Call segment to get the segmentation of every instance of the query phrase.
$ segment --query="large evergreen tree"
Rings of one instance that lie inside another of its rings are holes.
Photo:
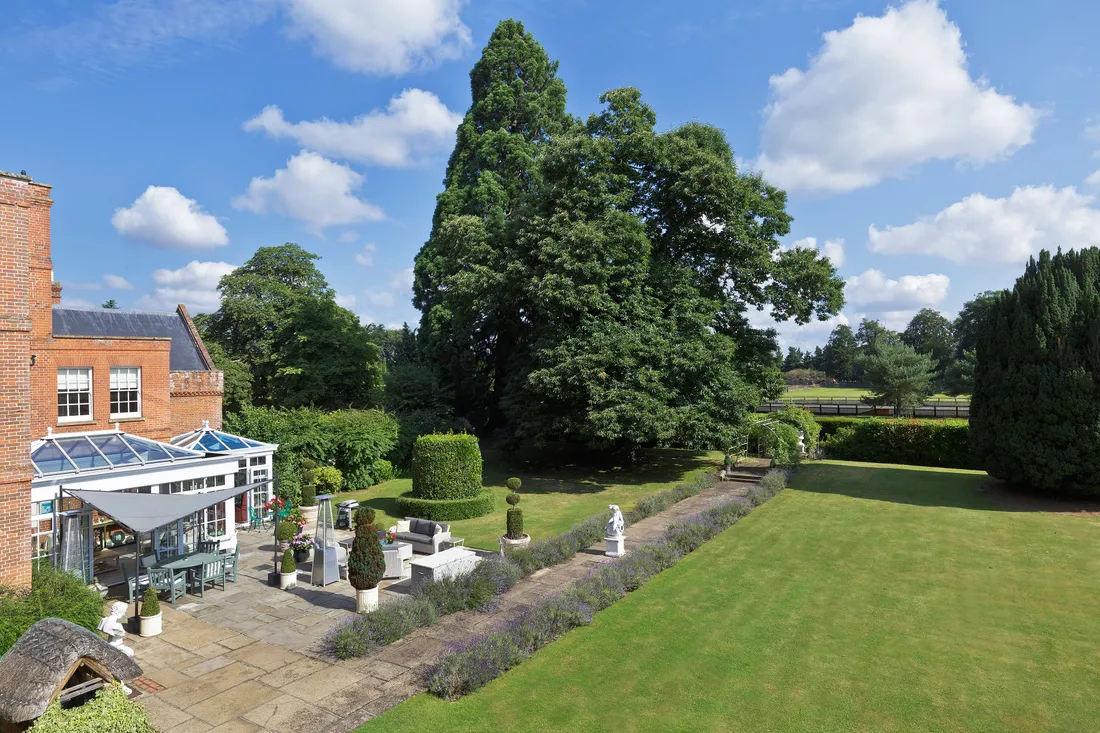
[[[1100,494],[1100,251],[1096,247],[1052,255],[1045,251],[1030,261],[1012,291],[994,299],[990,306],[979,335],[970,422],[972,445],[984,467],[992,476],[1050,491]]]
[[[953,331],[956,343],[958,357],[962,359],[963,353],[975,350],[988,312],[1001,294],[1006,291],[986,291],[979,294],[973,299],[964,304],[953,324]]]
[[[541,143],[575,124],[565,111],[566,90],[544,48],[515,20],[500,22],[471,73],[472,104],[457,132],[457,142],[448,164],[444,190],[438,198],[430,237],[415,259],[414,303],[422,312],[420,335],[424,351],[456,398],[457,410],[483,426],[501,423],[500,403],[511,355],[522,346],[525,328],[524,284],[528,276],[525,253],[516,247],[517,214],[538,182],[537,149]]]
[[[841,381],[850,381],[854,379],[859,350],[857,340],[850,326],[843,324],[838,324],[833,330],[823,351],[823,370],[828,376]]]
[[[778,239],[790,230],[784,195],[757,176],[738,173],[732,151],[719,129],[696,123],[657,134],[655,115],[634,88],[612,90],[600,98],[606,108],[581,126],[564,115],[564,89],[541,48],[511,20],[499,26],[474,71],[474,104],[461,131],[433,233],[417,259],[417,303],[423,309],[422,329],[426,357],[448,376],[462,414],[493,426],[496,413],[519,438],[536,442],[563,439],[628,450],[662,444],[725,447],[739,418],[765,393],[774,393],[781,383],[773,361],[774,335],[750,328],[746,310],[770,306],[775,317],[803,322],[832,315],[842,306],[842,285],[829,261],[807,250],[780,251]],[[477,176],[462,173],[479,152],[503,147],[510,154],[521,150],[523,166],[496,170],[497,160],[516,163],[508,154],[478,158]],[[533,108],[541,124],[516,125],[484,112],[502,109],[502,99],[515,106],[508,119]]]
[[[932,385],[936,365],[930,356],[918,352],[907,344],[890,344],[886,343],[875,347],[873,352],[867,357],[865,367],[866,380],[872,392],[870,403],[877,405],[885,405],[894,408],[895,414],[900,415],[902,411],[920,406],[933,391]]]

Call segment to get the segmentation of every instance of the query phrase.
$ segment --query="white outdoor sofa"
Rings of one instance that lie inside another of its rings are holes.
[[[430,520],[406,517],[403,521],[399,520],[395,526],[391,527],[390,531],[395,533],[397,541],[411,544],[414,551],[426,554],[434,554],[440,551],[440,547],[443,542],[451,538],[451,534],[449,524]]]

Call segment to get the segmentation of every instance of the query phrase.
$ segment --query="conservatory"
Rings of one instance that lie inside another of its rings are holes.
[[[117,569],[122,554],[135,552],[135,538],[128,528],[61,491],[74,490],[152,494],[198,494],[237,486],[240,475],[238,457],[172,445],[122,432],[117,425],[114,430],[56,434],[48,429],[47,435],[31,444],[32,477],[32,549],[35,559],[48,558],[61,566],[90,578],[101,570]],[[200,540],[218,540],[223,548],[235,545],[236,528],[231,518],[234,500],[230,498],[154,530],[151,537],[152,551],[185,552],[195,547]]]
[[[273,456],[280,446],[234,435],[211,428],[208,421],[204,421],[199,428],[171,439],[171,444],[179,448],[204,452],[210,456],[231,456],[238,459],[234,485],[258,484],[255,488],[235,498],[232,514],[233,522],[239,526],[248,525],[252,517],[262,516],[265,504],[273,497]]]

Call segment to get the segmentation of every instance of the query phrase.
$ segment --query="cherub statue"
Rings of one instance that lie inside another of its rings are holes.
[[[624,518],[618,505],[609,505],[609,509],[612,510],[612,515],[606,526],[607,537],[616,538],[622,537],[625,526]]]
[[[97,628],[108,636],[108,644],[132,657],[134,653],[133,649],[123,644],[126,632],[120,620],[125,616],[129,605],[120,601],[112,604],[110,615],[102,618]]]

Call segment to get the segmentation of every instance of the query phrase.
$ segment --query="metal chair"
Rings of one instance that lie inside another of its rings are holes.
[[[148,580],[145,576],[138,578],[131,577],[125,564],[120,564],[123,576],[128,588],[129,602],[134,604],[136,595],[139,588],[143,590],[148,584]]]
[[[200,596],[204,598],[205,587],[209,583],[213,585],[219,585],[224,592],[226,579],[225,568],[225,557],[220,557],[215,560],[205,564],[194,573],[191,591],[193,593],[195,589],[193,584],[197,583]]]
[[[259,509],[254,507],[249,509],[249,522],[248,531],[262,531],[267,529],[268,523],[268,517]]]
[[[225,554],[224,559],[225,566],[225,579],[230,582],[235,582],[237,578],[237,570],[240,553],[239,544],[232,555]]]
[[[216,540],[200,540],[196,545],[197,552],[202,553],[214,554],[218,552],[220,548],[220,542]]]
[[[186,594],[186,571],[178,572],[169,568],[150,568],[148,572],[149,580],[149,586],[158,592],[167,592],[169,596],[169,602],[174,605],[176,599]]]

